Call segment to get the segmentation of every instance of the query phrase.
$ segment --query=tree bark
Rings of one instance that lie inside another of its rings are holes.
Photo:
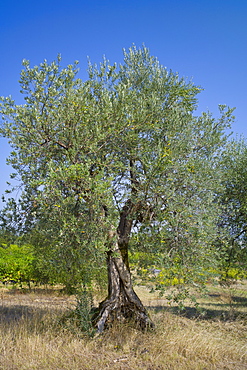
[[[99,333],[100,333],[115,320],[119,320],[123,321],[129,319],[135,322],[136,326],[142,329],[155,327],[141,301],[133,289],[128,258],[128,247],[131,229],[133,222],[131,215],[133,212],[134,206],[130,200],[128,200],[120,214],[120,221],[117,231],[111,230],[109,233],[109,249],[107,255],[108,279],[108,296],[104,301],[100,303],[97,313],[94,317],[93,321]]]

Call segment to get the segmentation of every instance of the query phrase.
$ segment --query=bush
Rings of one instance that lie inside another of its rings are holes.
[[[0,247],[0,279],[3,283],[11,281],[12,282],[21,284],[26,282],[30,287],[30,281],[35,280],[34,275],[34,261],[33,248],[28,245],[21,245],[21,246],[13,244],[7,245],[3,243]]]

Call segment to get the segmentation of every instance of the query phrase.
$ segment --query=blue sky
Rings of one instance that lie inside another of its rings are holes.
[[[22,102],[18,81],[23,59],[29,59],[32,65],[38,64],[45,59],[52,61],[61,52],[63,65],[69,64],[76,60],[80,61],[80,78],[86,79],[87,55],[94,62],[99,63],[104,55],[112,62],[122,62],[122,49],[130,47],[133,43],[139,47],[144,43],[163,65],[182,76],[192,79],[196,85],[201,85],[205,89],[199,96],[199,113],[209,109],[216,117],[218,113],[218,104],[224,104],[235,108],[236,121],[233,127],[234,135],[247,137],[247,123],[245,112],[247,105],[247,0],[101,0],[59,0],[11,0],[0,0],[0,38],[1,48],[0,71],[0,95],[7,96],[11,94],[18,104]],[[9,151],[8,141],[0,137],[0,196],[4,191],[9,174],[13,170],[4,164]]]

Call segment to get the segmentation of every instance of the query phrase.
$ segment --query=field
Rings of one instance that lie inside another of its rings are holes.
[[[155,331],[142,333],[127,324],[123,325],[117,324],[102,335],[91,339],[82,336],[76,328],[61,326],[59,319],[63,314],[75,304],[75,297],[62,295],[57,288],[42,289],[38,288],[28,291],[8,288],[1,286],[0,291],[0,370],[39,370],[120,369],[144,369],[148,370],[169,369],[179,370],[194,369],[202,370],[211,369],[230,369],[238,370],[247,369],[247,283],[239,283],[231,287],[226,288],[218,287],[209,287],[209,294],[199,299],[201,310],[199,315],[189,306],[181,313],[174,307],[169,306],[167,301],[147,292],[144,286],[135,289],[149,310],[150,314],[156,325]]]

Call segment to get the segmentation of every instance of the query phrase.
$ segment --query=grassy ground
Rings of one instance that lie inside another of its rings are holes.
[[[247,369],[247,283],[235,285],[231,288],[210,288],[209,295],[200,299],[202,311],[200,316],[196,315],[193,307],[188,307],[182,314],[177,312],[176,308],[168,306],[168,302],[158,297],[154,294],[150,295],[143,286],[135,289],[143,301],[149,308],[150,314],[156,325],[156,330],[152,332],[142,333],[127,325],[117,325],[102,335],[91,339],[83,338],[76,330],[66,329],[58,324],[58,318],[70,307],[75,303],[75,298],[62,295],[55,289],[45,290],[40,289],[30,292],[23,292],[19,290],[0,288],[0,370],[35,370],[134,369],[144,369],[148,370],[169,369],[179,370],[194,369],[202,370],[211,369],[230,369],[238,370]]]

